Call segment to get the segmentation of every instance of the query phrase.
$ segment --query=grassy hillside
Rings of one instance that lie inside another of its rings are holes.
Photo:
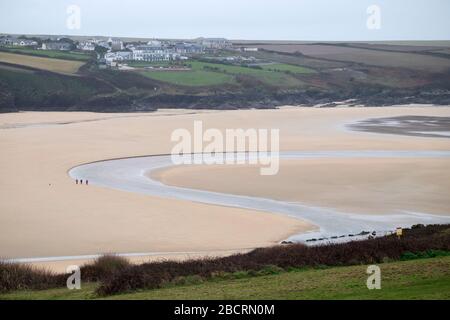
[[[83,61],[87,61],[93,57],[90,53],[75,52],[71,51],[49,50],[40,50],[29,48],[23,48],[13,47],[9,48],[1,47],[2,51],[26,55],[30,55],[37,56],[52,58],[70,60]]]
[[[96,94],[111,92],[112,88],[107,85],[92,78],[84,78],[31,70],[21,69],[9,66],[5,67],[0,65],[0,106],[0,111],[2,107],[8,110],[14,111],[14,106],[20,105],[24,110],[60,110],[61,106],[68,106],[77,104],[81,101],[86,100]],[[36,104],[40,108],[33,108]]]
[[[176,85],[189,86],[214,86],[233,82],[234,78],[230,75],[214,72],[202,70],[194,70],[196,69],[188,71],[148,71],[142,72],[143,75],[150,78],[161,81]]]
[[[450,58],[447,47],[431,46],[427,47],[372,45],[367,43],[349,44],[274,44],[254,45],[267,49],[254,52],[241,52],[226,50],[195,57],[190,60],[177,62],[187,70],[168,70],[146,69],[146,67],[167,66],[166,62],[151,63],[134,61],[127,63],[136,70],[101,69],[92,55],[79,52],[46,51],[21,48],[0,50],[0,68],[22,74],[16,76],[23,79],[33,74],[10,69],[12,65],[20,65],[27,70],[31,68],[45,71],[49,86],[42,86],[33,80],[27,81],[28,90],[33,93],[24,100],[22,88],[9,85],[10,80],[0,77],[0,112],[23,110],[50,110],[41,98],[53,91],[60,95],[58,110],[84,110],[112,112],[152,111],[158,108],[198,108],[225,109],[248,108],[270,108],[282,105],[313,105],[353,99],[354,103],[377,106],[397,104],[420,103],[450,105]],[[61,74],[76,74],[82,84],[60,90],[59,82]],[[91,88],[89,93],[80,95],[78,91],[84,82]],[[104,87],[110,88],[106,94]],[[92,78],[97,80],[93,86]]]
[[[277,86],[282,87],[290,87],[297,86],[301,84],[301,82],[289,75],[275,70],[268,70],[256,68],[232,65],[221,64],[204,62],[198,61],[193,61],[188,64],[195,70],[204,69],[228,74],[237,75],[242,75],[252,77],[269,85]]]
[[[186,279],[185,284],[168,286],[164,288],[152,290],[145,290],[133,293],[102,297],[96,296],[95,289],[99,286],[95,283],[84,283],[81,290],[56,289],[37,291],[22,291],[0,295],[0,299],[147,299],[294,299],[450,299],[450,257],[435,258],[385,263],[379,264],[381,271],[381,290],[368,290],[366,286],[367,274],[367,265],[318,269],[301,269],[261,276],[249,276],[245,274],[239,274],[229,275],[233,279],[220,278],[204,281],[196,278]]]
[[[192,69],[189,71],[147,71],[142,73],[146,76],[161,81],[167,82],[178,85],[191,86],[213,86],[221,84],[232,83],[236,82],[235,76],[246,76],[262,82],[268,85],[282,87],[291,87],[300,86],[301,82],[286,73],[303,74],[314,72],[310,69],[298,66],[285,64],[275,64],[257,68],[225,64],[197,61],[188,61],[187,66]],[[133,62],[132,67],[137,65]]]
[[[301,66],[283,63],[272,63],[274,64],[261,65],[262,69],[271,71],[284,72],[289,72],[299,74],[317,73],[312,69]]]

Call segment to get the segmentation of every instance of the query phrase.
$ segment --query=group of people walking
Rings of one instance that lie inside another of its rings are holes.
[[[76,184],[83,184],[83,179],[77,180],[79,179],[74,180],[76,181]],[[85,182],[86,185],[90,184],[89,183],[88,179],[86,179]]]

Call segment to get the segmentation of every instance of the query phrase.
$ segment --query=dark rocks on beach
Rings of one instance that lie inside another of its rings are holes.
[[[400,116],[398,117],[376,118],[365,120],[348,126],[352,129],[358,131],[395,134],[412,136],[449,138],[444,134],[449,130],[450,124],[450,117],[413,116]]]

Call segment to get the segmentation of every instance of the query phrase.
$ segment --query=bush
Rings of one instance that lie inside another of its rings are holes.
[[[95,260],[92,264],[85,265],[81,269],[81,273],[83,281],[98,281],[107,278],[111,276],[116,272],[123,270],[131,265],[129,261],[126,258],[115,255],[103,255]]]
[[[404,261],[409,260],[419,259],[430,258],[446,256],[450,256],[450,252],[449,251],[439,250],[428,250],[426,251],[414,253],[410,252],[406,252],[401,255],[400,260]]]
[[[68,275],[64,274],[56,274],[44,269],[39,269],[30,265],[5,262],[0,261],[0,291],[1,293],[17,290],[38,290],[59,287],[65,287]],[[83,281],[95,281],[104,280],[112,275],[125,269],[130,266],[128,260],[122,257],[111,255],[107,255],[97,258],[92,264],[86,265],[81,267],[81,276]]]
[[[107,295],[140,289],[148,289],[159,288],[169,284],[194,284],[209,279],[231,279],[252,276],[276,274],[286,271],[297,270],[309,268],[326,268],[332,266],[379,263],[388,261],[416,259],[450,255],[450,225],[433,225],[418,228],[404,230],[404,235],[400,240],[394,235],[378,238],[344,243],[315,246],[306,246],[302,244],[281,245],[267,248],[259,248],[245,254],[239,254],[218,258],[210,258],[182,261],[173,261],[155,262],[138,265],[131,265],[125,258],[112,255],[101,256],[92,263],[81,268],[82,281],[102,281],[97,293],[101,295]],[[15,290],[26,290],[45,289],[65,286],[67,274],[55,274],[48,271],[37,269],[27,265],[0,262],[0,293]]]
[[[417,257],[425,257],[417,253],[426,252],[426,257],[440,255],[450,252],[450,234],[446,231],[450,227],[445,226],[431,226],[423,228],[404,230],[404,236],[400,240],[394,235],[367,240],[317,246],[306,246],[302,244],[283,245],[267,248],[259,248],[248,253],[213,259],[202,259],[179,262],[174,261],[156,262],[132,266],[102,282],[98,290],[99,294],[106,295],[139,289],[150,289],[162,287],[165,282],[170,282],[179,277],[196,275],[202,279],[227,277],[231,274],[230,278],[249,276],[250,272],[257,275],[277,274],[289,269],[299,269],[307,267],[324,268],[331,266],[382,263],[383,261],[398,260],[403,257],[412,258],[411,252]]]
[[[236,271],[238,272],[234,272],[232,275],[234,279],[240,279],[249,277],[249,272],[245,271]]]
[[[66,275],[58,275],[46,270],[41,270],[28,265],[14,263],[0,262],[0,292],[2,293],[15,290],[28,290],[32,289],[36,290],[52,288],[65,285],[66,281]]]
[[[272,275],[279,274],[285,271],[284,269],[279,267],[275,265],[268,265],[264,267],[257,273],[260,275]]]

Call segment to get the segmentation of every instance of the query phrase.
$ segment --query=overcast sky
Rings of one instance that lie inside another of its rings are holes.
[[[352,40],[450,40],[450,0],[250,0],[95,0],[0,0],[0,33],[87,35],[170,38],[221,37],[232,39],[311,40],[347,41]],[[381,17],[380,29],[368,29],[367,24],[368,14],[367,9],[371,4],[380,7]],[[77,5],[80,9],[80,28],[71,29],[67,27],[68,14],[66,9],[70,5]]]

